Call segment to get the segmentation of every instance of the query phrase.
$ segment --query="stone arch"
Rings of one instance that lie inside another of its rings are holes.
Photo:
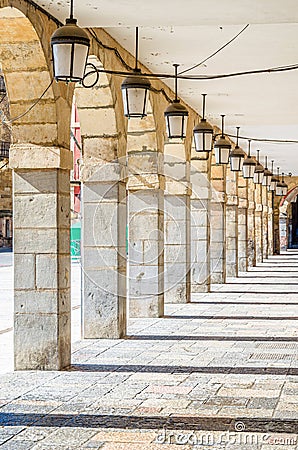
[[[0,4],[1,37],[0,42],[0,59],[6,82],[12,118],[20,117],[12,123],[12,135],[14,143],[27,143],[45,146],[56,146],[69,148],[69,132],[71,105],[73,86],[54,82],[39,102],[27,114],[21,116],[28,108],[36,102],[43,92],[51,82],[52,76],[50,40],[51,35],[57,27],[58,23],[50,19],[42,12],[23,0],[14,0],[10,1],[2,0]]]

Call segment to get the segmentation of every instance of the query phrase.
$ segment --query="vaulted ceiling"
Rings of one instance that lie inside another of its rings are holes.
[[[186,69],[203,60],[223,45],[239,32],[246,24],[250,25],[239,37],[215,56],[188,74],[207,75],[229,73],[289,65],[298,63],[298,5],[296,0],[272,1],[260,0],[161,0],[76,0],[75,5],[75,15],[78,19],[79,25],[85,27],[102,27],[130,52],[134,53],[134,26],[140,26],[140,61],[154,72],[173,73],[172,63],[179,63],[181,71]],[[219,114],[226,114],[226,131],[234,134],[236,126],[240,126],[242,135],[262,138],[298,140],[298,69],[290,72],[252,75],[217,80],[189,81],[184,80],[179,82],[179,96],[199,112],[201,111],[201,93],[207,93],[207,117],[214,124],[220,125]],[[298,174],[298,144],[278,144],[261,143],[253,145],[253,150],[260,148],[263,155],[267,154],[270,160],[274,158],[284,171]],[[56,1],[48,0],[36,0],[36,2],[62,21],[68,16],[69,2],[65,0]],[[173,81],[166,81],[171,87]],[[243,149],[247,145],[243,141]]]

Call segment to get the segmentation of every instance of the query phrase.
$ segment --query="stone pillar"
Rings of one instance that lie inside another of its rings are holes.
[[[209,224],[210,216],[211,190],[210,185],[210,170],[211,166],[210,159],[206,161],[193,158],[191,162],[191,171],[190,178],[192,190],[191,201],[191,293],[210,292],[210,287],[210,222]]]
[[[262,243],[263,259],[269,258],[268,257],[268,190],[267,186],[261,186],[262,192],[262,207],[263,211],[262,216],[262,237],[263,241]]]
[[[225,233],[226,203],[226,165],[216,165],[214,160],[212,160],[211,170],[212,195],[210,213],[210,248],[211,270],[211,284],[226,283],[226,244]]]
[[[128,161],[129,171],[128,175],[129,203],[129,248],[128,252],[129,270],[129,309],[131,317],[162,317],[164,313],[164,182],[162,162],[162,154],[155,151],[143,151],[129,152]]]
[[[164,226],[165,230],[164,239],[164,295],[165,303],[185,303],[190,302],[190,199],[189,176],[189,163],[185,161],[185,153],[184,144],[165,144],[164,168],[165,180],[164,205],[165,212],[164,219]]]
[[[10,166],[13,170],[14,208],[14,358],[15,370],[60,370],[70,365],[71,359],[71,337],[70,256],[70,172],[72,166],[72,153],[65,149],[20,144],[12,147],[10,155]]]
[[[247,198],[248,194],[247,189],[247,180],[242,177],[242,174],[239,173],[238,176],[238,268],[239,272],[243,272],[247,271],[248,265],[248,243],[247,220],[248,202]]]
[[[226,251],[225,255],[226,259],[226,277],[238,277],[238,194],[238,175],[236,172],[232,172],[228,166],[226,172],[226,214],[225,223]]]
[[[248,199],[247,222],[247,254],[248,258],[247,263],[248,263],[248,267],[252,267],[256,265],[256,259],[255,236],[255,194],[254,196],[255,189],[255,185],[252,179],[247,179],[248,192]]]
[[[83,317],[83,337],[88,339],[109,338],[122,338],[126,333],[126,182],[125,166],[117,162],[113,162],[91,167],[85,166],[82,172],[82,257]]]
[[[280,254],[280,229],[279,222],[280,212],[279,208],[280,202],[280,197],[273,194],[273,206],[274,204],[273,213],[273,253],[276,254]]]
[[[256,183],[255,188],[255,226],[255,246],[256,264],[261,263],[263,260],[263,235],[262,218],[263,214],[262,201],[262,185]]]
[[[273,217],[272,200],[273,196],[272,191],[269,191],[268,194],[268,255],[273,255]]]

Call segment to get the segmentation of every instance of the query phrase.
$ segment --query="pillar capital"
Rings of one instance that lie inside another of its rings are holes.
[[[32,144],[13,144],[10,149],[10,156],[9,167],[14,170],[23,169],[60,169],[71,170],[73,167],[73,156],[71,151],[65,148],[40,146]]]

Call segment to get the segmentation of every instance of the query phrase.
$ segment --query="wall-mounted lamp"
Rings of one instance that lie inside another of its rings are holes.
[[[236,127],[237,129],[236,145],[234,149],[234,150],[231,151],[230,156],[230,165],[231,171],[234,171],[239,172],[242,170],[245,153],[239,146],[239,131],[240,127]]]
[[[243,167],[242,170],[243,174],[243,178],[248,179],[254,178],[254,175],[256,164],[255,160],[251,157],[251,140],[249,140],[248,143],[248,154],[243,163]]]
[[[273,175],[272,173],[268,168],[268,158],[266,155],[265,160],[264,176],[262,184],[265,186],[269,187],[271,183],[272,175]]]
[[[222,119],[222,132],[221,136],[217,139],[214,145],[214,149],[215,155],[216,164],[228,164],[231,147],[230,143],[227,139],[224,134],[224,119],[225,115],[221,115]]]

